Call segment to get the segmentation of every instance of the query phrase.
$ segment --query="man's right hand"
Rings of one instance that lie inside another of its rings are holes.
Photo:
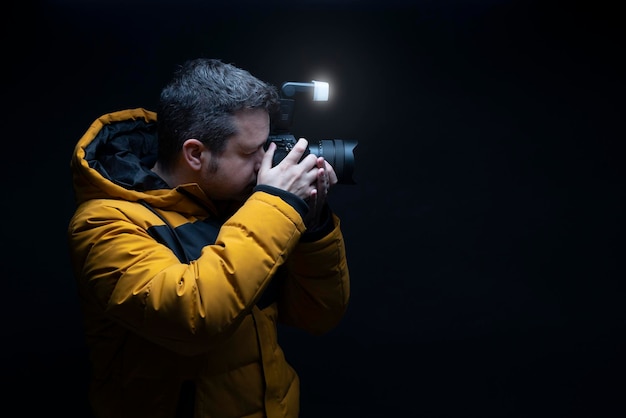
[[[300,161],[302,156],[308,147],[308,143],[306,139],[300,138],[283,160],[272,168],[273,157],[276,149],[276,144],[271,142],[263,158],[260,169],[257,174],[257,185],[263,184],[287,191],[296,195],[305,200],[312,196],[316,193],[318,175],[317,158],[314,154],[310,154]]]

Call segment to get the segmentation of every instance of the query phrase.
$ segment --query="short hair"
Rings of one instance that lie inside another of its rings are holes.
[[[248,108],[265,108],[271,116],[279,107],[279,97],[276,87],[253,76],[247,71],[218,59],[196,58],[185,62],[175,71],[173,77],[161,91],[157,109],[158,149],[158,160],[164,170],[171,169],[185,140],[195,137],[218,155],[222,152],[229,137],[236,133],[233,116],[236,111]]]

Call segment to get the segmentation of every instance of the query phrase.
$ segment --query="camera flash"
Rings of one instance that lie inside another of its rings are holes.
[[[314,101],[328,101],[329,95],[329,83],[327,82],[317,81],[313,80],[314,87],[313,98]]]

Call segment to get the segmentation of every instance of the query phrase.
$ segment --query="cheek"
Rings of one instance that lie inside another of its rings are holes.
[[[256,158],[249,158],[247,159],[241,159],[236,161],[232,161],[230,166],[225,170],[225,174],[230,178],[230,182],[235,183],[246,183],[250,181],[250,177],[254,177],[261,163],[257,163]]]

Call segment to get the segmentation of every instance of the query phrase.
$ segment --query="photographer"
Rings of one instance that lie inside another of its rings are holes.
[[[284,323],[320,336],[337,325],[345,312],[349,298],[349,274],[340,222],[326,202],[328,189],[338,182],[334,168],[321,157],[306,155],[307,141],[301,138],[284,159],[275,165],[272,161],[276,143],[267,143],[271,117],[279,103],[276,89],[243,70],[217,60],[200,58],[184,63],[161,93],[157,113],[135,108],[98,117],[76,145],[71,164],[77,207],[68,227],[69,247],[80,298],[91,365],[90,402],[95,417],[297,417],[299,413],[299,379],[278,346],[276,322]]]

